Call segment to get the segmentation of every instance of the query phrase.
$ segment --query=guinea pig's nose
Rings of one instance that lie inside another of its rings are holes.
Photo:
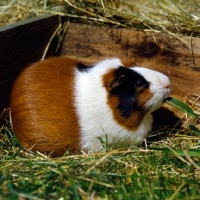
[[[164,98],[167,98],[169,96],[171,88],[170,90],[170,82],[166,83],[168,84],[165,84],[163,88],[165,92]]]
[[[166,85],[165,84],[164,88],[169,89],[170,89],[170,84]]]
[[[161,83],[163,90],[163,91],[165,94],[164,93],[164,98],[168,97],[170,93],[170,89],[171,91],[170,86],[170,80],[169,79],[165,74],[162,79],[162,83]]]
[[[169,89],[170,89],[170,82],[169,78],[165,75],[163,75],[162,79],[160,81],[164,88]]]

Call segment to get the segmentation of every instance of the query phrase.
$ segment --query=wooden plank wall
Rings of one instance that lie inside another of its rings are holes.
[[[120,57],[121,59],[132,60],[139,66],[143,66],[160,71],[168,75],[171,81],[171,96],[179,99],[183,101],[187,94],[200,94],[200,39],[189,37],[176,38],[175,36],[159,33],[144,32],[131,28],[114,28],[103,26],[98,26],[83,24],[77,24],[71,23],[69,26],[63,42],[61,54],[67,56],[80,59],[89,64],[110,57]],[[60,21],[58,16],[47,15],[38,17],[0,28],[0,104],[0,113],[4,107],[9,107],[9,98],[13,82],[21,71],[30,64],[36,61],[40,60],[48,43],[50,38],[59,25]],[[49,48],[47,56],[56,55],[57,37]],[[174,113],[178,111],[172,109]]]
[[[146,67],[160,71],[168,75],[171,81],[171,96],[179,99],[183,101],[186,95],[191,93],[200,94],[200,38],[183,37],[179,39],[173,36],[165,34],[138,31],[132,28],[111,28],[103,26],[97,26],[81,24],[70,24],[66,35],[64,39],[62,50],[62,54],[71,57],[80,58],[84,61],[93,63],[101,59],[109,57],[118,57],[129,60],[133,59],[137,65]]]
[[[30,64],[41,59],[45,49],[52,35],[57,28],[60,22],[59,20],[59,16],[53,15],[47,15],[45,16],[35,17],[27,20],[0,28],[0,115],[3,108],[10,106],[9,105],[9,99],[12,86],[13,82],[22,70]],[[57,43],[56,38],[52,43],[48,51],[47,56],[54,55],[57,53],[55,51]]]

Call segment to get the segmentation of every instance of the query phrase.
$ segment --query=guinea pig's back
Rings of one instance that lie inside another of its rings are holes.
[[[10,101],[12,125],[15,132],[20,142],[24,147],[29,148],[36,149],[41,152],[52,153],[54,155],[60,155],[64,154],[66,150],[76,151],[80,151],[80,143],[79,126],[74,103],[74,78],[76,66],[76,62],[68,58],[61,57],[63,58],[51,58],[34,64],[23,71],[14,84],[11,96],[11,103]]]

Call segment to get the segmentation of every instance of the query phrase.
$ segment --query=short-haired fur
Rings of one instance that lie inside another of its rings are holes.
[[[24,147],[27,148],[56,156],[61,156],[68,150],[75,152],[82,150],[89,152],[98,151],[103,149],[102,141],[108,142],[113,148],[118,146],[133,145],[141,142],[148,134],[151,129],[153,119],[151,113],[162,105],[164,99],[169,95],[170,89],[170,83],[168,77],[161,73],[145,68],[125,65],[126,63],[117,58],[107,59],[89,67],[78,61],[63,57],[58,58],[51,58],[34,64],[23,71],[16,81],[13,88],[11,96],[10,112],[13,128],[19,140]]]

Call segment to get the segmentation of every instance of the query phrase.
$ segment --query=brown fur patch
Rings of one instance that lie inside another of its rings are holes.
[[[136,66],[135,60],[132,59],[128,60],[123,59],[122,61],[121,59],[121,63],[122,63],[124,67],[128,68]]]
[[[21,144],[26,148],[38,151],[56,156],[62,156],[67,150],[74,151],[79,151],[81,147],[80,144],[79,126],[74,103],[74,96],[73,92],[74,88],[74,74],[76,63],[74,60],[63,57],[59,58],[51,58],[35,64],[25,69],[18,78],[14,85],[11,96],[11,112],[13,128]]]
[[[144,89],[140,88],[136,90],[136,92],[138,96],[138,104],[136,108],[134,108],[134,111],[129,118],[124,117],[121,112],[119,108],[118,108],[120,101],[119,97],[116,95],[111,95],[109,92],[109,90],[111,86],[114,81],[115,77],[114,76],[115,69],[112,69],[102,77],[103,82],[103,86],[106,87],[107,93],[108,91],[107,102],[109,106],[112,110],[113,116],[117,123],[121,125],[127,129],[132,131],[137,129],[146,113],[149,111],[143,107],[146,103],[152,96],[152,95],[147,87],[147,89]]]

